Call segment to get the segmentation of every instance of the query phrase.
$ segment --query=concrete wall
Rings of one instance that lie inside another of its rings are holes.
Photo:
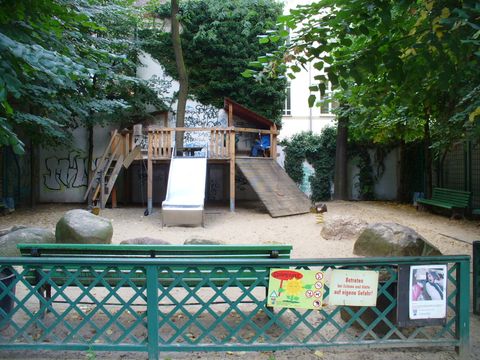
[[[387,154],[383,161],[385,168],[383,172],[376,179],[374,190],[376,200],[395,200],[398,186],[398,175],[399,153],[398,149],[394,149]],[[348,187],[349,193],[349,198],[352,200],[360,200],[358,175],[359,173],[359,169],[356,164],[356,160],[353,159],[349,161],[347,169],[349,177]],[[374,163],[374,151],[369,151],[374,174],[375,177],[377,169]]]
[[[61,202],[66,203],[83,202],[83,198],[87,188],[88,172],[87,166],[88,156],[88,135],[86,129],[80,128],[73,131],[73,143],[67,147],[47,148],[40,149],[39,160],[39,202]],[[93,151],[94,159],[98,160],[103,154],[110,139],[110,128],[94,127],[94,149]]]

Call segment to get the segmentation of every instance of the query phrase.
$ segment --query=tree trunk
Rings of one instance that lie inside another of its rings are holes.
[[[87,161],[88,167],[87,172],[88,176],[87,185],[88,186],[92,180],[94,173],[92,169],[93,167],[93,127],[92,123],[87,125],[88,137],[88,157]],[[93,193],[91,190],[90,193],[87,199],[87,201],[88,205],[92,205],[92,197]]]
[[[334,191],[334,196],[332,197],[336,200],[348,200],[348,194],[347,161],[347,151],[348,129],[348,118],[340,117],[338,120],[335,161]]]
[[[178,75],[179,87],[176,117],[176,127],[184,127],[185,123],[185,113],[188,90],[188,78],[181,45],[180,32],[180,25],[177,17],[179,12],[179,7],[178,0],[171,0],[171,27],[172,41]],[[183,132],[176,132],[175,136],[176,148],[178,149],[183,147]]]
[[[31,178],[31,182],[30,187],[31,185],[30,204],[31,208],[35,208],[38,200],[39,184],[40,177],[39,176],[39,167],[38,156],[39,152],[38,150],[38,146],[30,140],[30,164]]]
[[[432,174],[432,164],[431,145],[430,132],[429,125],[430,115],[427,109],[425,118],[424,131],[424,142],[425,164],[425,194],[426,198],[431,198],[432,192],[433,181]]]
[[[399,157],[400,157],[399,162],[399,181],[397,189],[397,200],[403,203],[406,203],[410,201],[407,187],[408,181],[406,161],[406,145],[404,140],[402,139],[399,146],[400,150]]]

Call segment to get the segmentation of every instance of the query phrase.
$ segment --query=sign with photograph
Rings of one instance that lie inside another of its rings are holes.
[[[274,307],[312,309],[321,309],[324,290],[324,272],[320,271],[310,270],[272,269],[270,273],[268,292],[267,306]]]
[[[329,301],[329,305],[369,306],[376,306],[379,274],[379,271],[357,270],[333,270],[330,287]]]
[[[409,289],[409,319],[413,320],[418,319],[439,319],[446,317],[446,275],[447,269],[446,265],[420,265],[420,266],[410,266]]]

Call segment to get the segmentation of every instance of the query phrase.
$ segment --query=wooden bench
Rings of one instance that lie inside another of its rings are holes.
[[[123,269],[113,268],[108,265],[101,265],[97,264],[90,267],[75,265],[74,259],[79,258],[109,259],[114,258],[151,258],[192,259],[192,265],[195,259],[285,259],[289,259],[292,245],[148,245],[84,244],[18,244],[17,247],[23,257],[73,258],[71,264],[59,266],[45,265],[32,265],[26,273],[27,282],[35,286],[44,278],[48,278],[44,285],[39,290],[45,299],[50,299],[52,286],[76,286],[80,285],[101,287],[106,285],[113,286],[144,286],[146,282],[146,273],[139,268],[133,271],[131,267]],[[245,270],[245,265],[235,265],[229,266],[228,271],[216,271],[212,277],[212,266],[195,267],[200,271],[187,272],[188,265],[169,265],[169,271],[158,271],[159,283],[163,286],[175,286],[177,277],[182,277],[182,283],[189,286],[206,285],[202,273],[208,275],[210,282],[218,286],[239,286],[230,283],[230,272],[242,269],[241,275],[236,277],[244,287],[258,283],[258,273],[252,270],[251,272]],[[268,285],[268,275],[269,269],[265,269],[265,278],[261,280],[266,288]],[[76,273],[76,281],[72,282],[70,278],[72,273]],[[100,275],[103,281],[97,281]],[[124,281],[127,275],[129,281]]]
[[[469,207],[471,194],[470,192],[443,188],[434,188],[433,190],[432,199],[417,199],[417,203],[422,205],[438,207],[443,209],[452,210],[452,217],[456,215],[464,216],[465,210]]]

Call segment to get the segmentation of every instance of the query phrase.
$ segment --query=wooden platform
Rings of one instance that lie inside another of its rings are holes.
[[[304,193],[300,191],[295,183],[279,165],[276,161],[270,158],[236,158],[236,164],[242,173],[246,178],[272,217],[279,217],[305,213],[309,212],[310,206],[310,201]]]

